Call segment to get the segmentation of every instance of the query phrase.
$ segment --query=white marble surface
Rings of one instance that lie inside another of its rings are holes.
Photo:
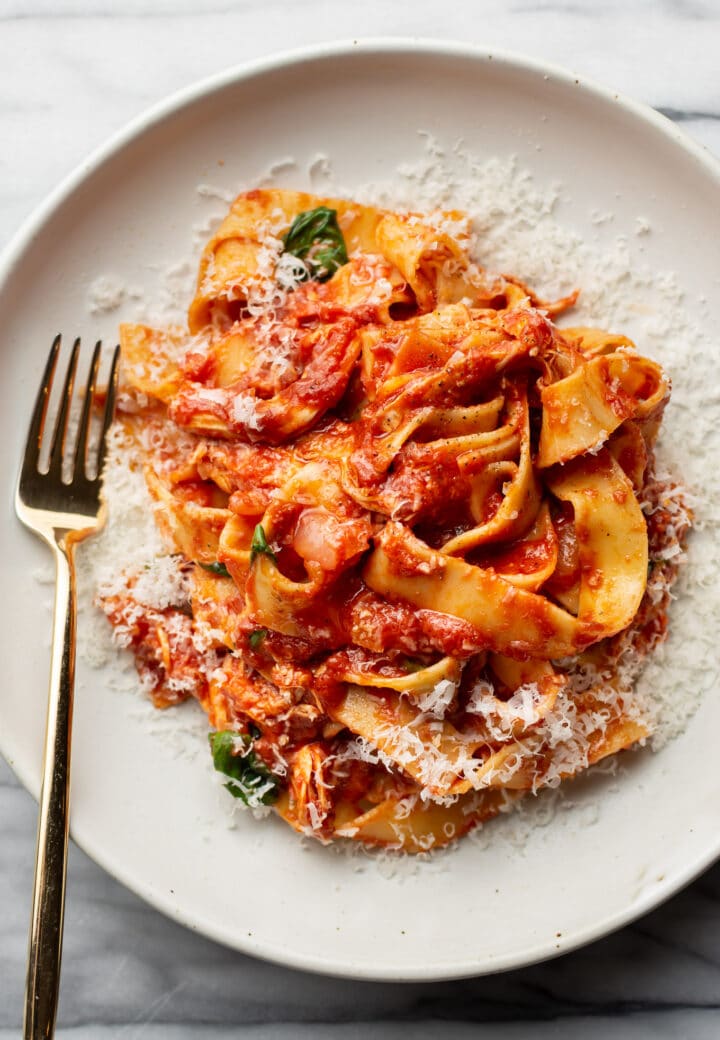
[[[188,83],[224,67],[279,50],[325,40],[384,35],[413,35],[460,40],[517,51],[562,64],[655,106],[681,123],[687,132],[720,157],[720,0],[592,0],[457,0],[451,5],[429,0],[224,0],[0,0],[0,247],[46,193],[94,147],[153,101]],[[70,858],[64,966],[58,1035],[66,1040],[173,1040],[246,1038],[486,1038],[663,1037],[714,1038],[720,1035],[720,864],[663,907],[618,934],[556,961],[492,978],[430,985],[391,985],[328,980],[260,963],[215,945],[154,913],[73,847]],[[19,1036],[35,829],[35,805],[0,761],[0,1040]]]

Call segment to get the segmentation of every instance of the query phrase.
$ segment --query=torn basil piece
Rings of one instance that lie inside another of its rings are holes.
[[[268,633],[268,629],[256,629],[249,634],[249,644],[252,649],[258,649],[264,640]]]
[[[310,277],[319,281],[326,281],[342,266],[348,262],[348,257],[345,242],[337,220],[337,211],[327,207],[318,208],[300,213],[293,221],[283,240],[285,252],[294,255],[305,262]]]
[[[404,657],[401,662],[402,666],[407,672],[412,673],[423,670],[428,666],[421,661],[407,657]]]
[[[218,562],[214,562],[209,564],[201,563],[198,564],[204,569],[209,572],[216,574],[216,575],[229,578],[231,576],[225,564]]]
[[[250,564],[252,565],[256,557],[260,554],[267,555],[274,564],[277,561],[275,555],[270,548],[262,524],[257,524],[254,531],[250,549]]]
[[[224,786],[235,797],[251,808],[272,804],[278,796],[278,781],[264,763],[252,750],[253,737],[246,733],[239,733],[232,731],[219,731],[208,735],[215,769],[230,779]],[[253,726],[254,734],[259,732]]]

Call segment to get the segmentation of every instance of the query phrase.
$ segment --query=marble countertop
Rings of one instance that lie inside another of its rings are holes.
[[[660,109],[720,157],[720,2],[716,0],[608,0],[603,4],[573,0],[462,0],[440,6],[433,0],[365,0],[361,5],[344,0],[129,0],[0,0],[0,248],[48,191],[112,132],[164,95],[219,69],[283,49],[340,38],[411,35],[463,40],[556,62]],[[70,855],[64,963],[58,1034],[64,1040],[223,1040],[230,1037],[264,1038],[482,1038],[661,1037],[714,1038],[720,1034],[720,863],[668,903],[612,937],[548,963],[494,977],[448,983],[395,985],[325,979],[266,964],[217,946],[154,912],[73,847]],[[34,802],[0,760],[0,1040],[20,1035],[36,814]]]

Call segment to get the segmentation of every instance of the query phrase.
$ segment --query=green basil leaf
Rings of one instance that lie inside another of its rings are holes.
[[[205,570],[220,576],[229,578],[231,576],[225,564],[218,562],[214,562],[209,564],[199,563],[200,566]]]
[[[268,634],[267,629],[256,629],[249,634],[249,641],[250,647],[254,649],[258,649]]]
[[[224,785],[231,794],[250,807],[271,804],[277,797],[278,781],[265,764],[252,750],[252,738],[249,734],[230,731],[219,731],[208,735],[215,769],[228,777],[230,782]],[[248,749],[243,752],[238,752],[238,740]]]
[[[406,671],[412,673],[420,671],[426,668],[428,666],[420,661],[415,660],[405,656],[401,662]]]
[[[258,554],[262,554],[267,555],[272,562],[276,563],[276,558],[269,546],[262,524],[257,524],[254,531],[250,549],[250,562],[251,566]]]
[[[318,208],[300,213],[293,221],[283,240],[285,252],[293,255],[304,261],[311,277],[319,281],[326,281],[342,266],[348,262],[348,257],[345,242],[337,221],[337,211],[327,207]]]

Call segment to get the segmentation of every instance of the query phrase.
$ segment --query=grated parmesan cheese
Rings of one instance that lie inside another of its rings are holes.
[[[511,159],[480,160],[457,149],[450,155],[428,136],[425,156],[402,166],[394,183],[370,185],[353,196],[372,204],[437,211],[439,230],[457,236],[456,222],[440,217],[441,207],[451,205],[471,213],[470,239],[477,262],[493,270],[516,270],[546,297],[564,295],[580,284],[582,293],[571,323],[624,327],[658,358],[673,376],[674,392],[660,439],[658,481],[664,485],[662,501],[642,503],[647,516],[663,506],[677,509],[679,530],[684,522],[682,492],[673,489],[673,472],[705,493],[691,502],[704,538],[684,556],[670,529],[666,543],[655,554],[656,563],[687,563],[674,595],[683,601],[672,613],[670,647],[644,661],[632,646],[625,647],[617,666],[617,685],[603,685],[604,676],[586,664],[572,673],[569,685],[538,725],[555,753],[543,783],[555,788],[563,775],[587,763],[590,733],[613,717],[619,698],[628,712],[651,725],[655,748],[681,731],[711,681],[705,666],[713,649],[710,623],[701,630],[694,623],[696,597],[716,580],[719,557],[716,538],[720,492],[720,474],[705,464],[707,443],[714,443],[710,426],[713,387],[704,386],[696,368],[684,363],[690,351],[707,358],[715,348],[693,323],[674,275],[638,267],[631,259],[627,236],[620,233],[610,254],[600,255],[573,233],[559,226],[553,215],[561,186],[541,187]],[[94,633],[81,644],[93,648],[93,663],[105,663],[111,658],[96,649],[109,646],[109,633],[89,605],[94,589],[117,589],[133,574],[138,601],[158,609],[181,600],[183,583],[171,571],[149,509],[147,493],[138,467],[127,466],[131,445],[118,426],[110,436],[106,480],[110,522],[101,537],[82,546],[78,556],[82,589],[81,624]],[[247,311],[265,317],[305,276],[303,262],[281,256],[280,223],[267,227],[258,278],[249,289]],[[516,691],[498,722],[491,719],[492,687],[478,683],[470,707],[506,737],[513,720],[537,722],[537,687],[531,684]],[[443,679],[420,703],[424,721],[443,717],[455,694],[455,684]],[[168,308],[181,314],[187,295],[187,266],[179,265],[167,273]],[[358,736],[341,752],[346,758],[393,765],[383,752]],[[417,735],[411,727],[395,727],[379,736],[392,740],[402,756],[417,755]],[[439,753],[428,758],[422,798],[432,797],[431,786],[448,771],[448,759]],[[99,285],[88,304],[112,309],[124,299],[122,287]],[[601,708],[583,718],[575,708],[573,698],[591,687],[600,691]],[[254,398],[238,396],[233,405],[236,421],[254,426]],[[666,573],[658,566],[649,577],[648,592],[658,603],[668,591]],[[269,362],[280,371],[292,362],[291,344],[278,344]],[[523,749],[502,764],[503,776],[510,777],[523,766]],[[331,181],[328,157],[318,157],[315,175]],[[469,755],[460,772],[472,780],[479,763]],[[651,312],[639,313],[636,302],[648,295],[654,302]],[[309,814],[313,831],[323,823],[312,803]],[[634,233],[646,234],[650,225],[639,215]],[[597,224],[613,221],[612,214],[590,216]],[[215,191],[200,185],[202,197],[219,197]],[[720,614],[717,596],[711,601],[715,621]],[[504,811],[518,805],[509,791]],[[166,436],[150,429],[147,438]]]
[[[448,679],[441,679],[430,691],[416,698],[416,703],[421,710],[439,718],[443,718],[457,691],[457,684]]]

